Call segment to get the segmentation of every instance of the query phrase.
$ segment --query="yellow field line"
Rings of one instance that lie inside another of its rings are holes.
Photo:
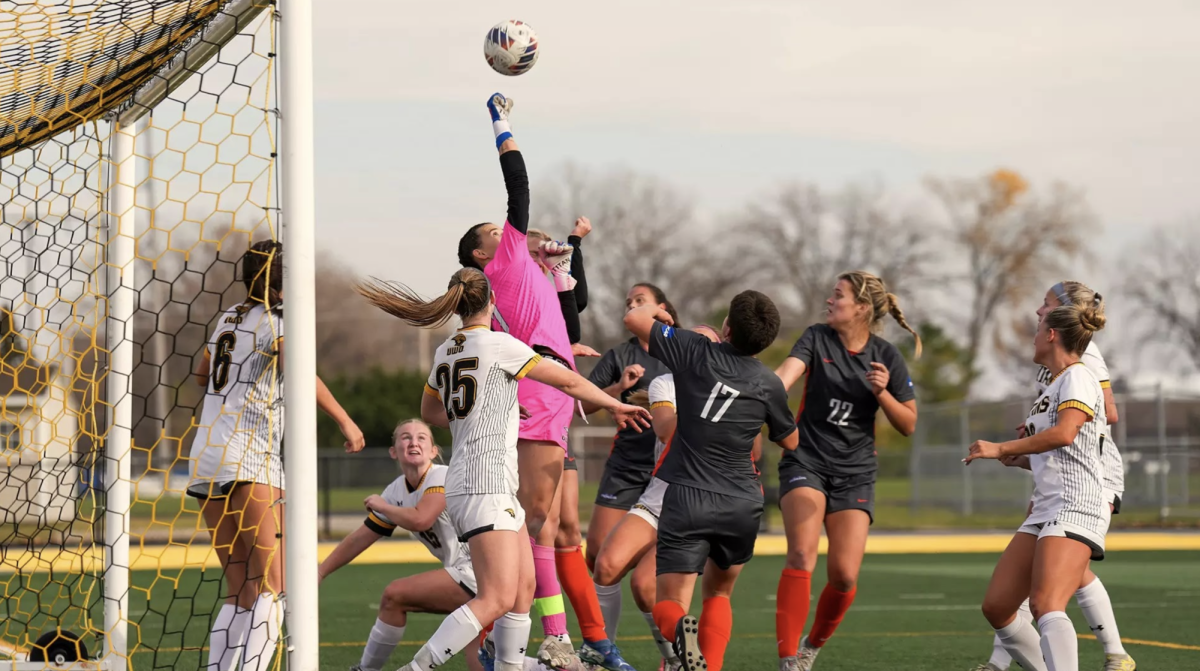
[[[1012,534],[877,534],[869,537],[866,552],[874,554],[999,553],[1007,546]],[[102,555],[99,548],[93,547],[74,552],[48,548],[34,551],[8,549],[0,554],[0,573],[84,572],[90,573],[102,571]],[[207,543],[198,542],[193,544],[134,545],[130,550],[131,569],[149,571],[188,568],[220,568],[215,553]],[[1114,532],[1106,537],[1106,550],[1114,552],[1140,550],[1200,550],[1200,533],[1142,533]],[[433,563],[433,558],[419,542],[411,540],[377,542],[354,561],[359,564]],[[780,556],[786,554],[786,538],[776,535],[766,535],[758,539],[754,553],[759,556]],[[320,543],[319,556],[322,560],[336,547],[336,543]],[[826,553],[826,539],[821,537],[819,552]]]
[[[1122,637],[1121,644],[1128,644],[1162,648],[1175,650],[1200,651],[1200,646],[1167,642],[1152,641],[1126,638]],[[1096,640],[1096,636],[1087,634],[1080,634],[1078,638],[1083,638],[1092,640]]]

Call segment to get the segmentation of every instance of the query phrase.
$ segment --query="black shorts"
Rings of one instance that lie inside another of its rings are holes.
[[[677,484],[670,484],[665,491],[658,529],[657,552],[657,574],[703,574],[707,560],[711,559],[722,570],[746,563],[752,558],[763,509],[763,503]]]
[[[205,486],[201,485],[194,489],[190,488],[186,491],[187,495],[202,501],[210,499],[217,500],[227,498],[234,489],[238,486],[246,484],[255,484],[251,481],[237,481],[235,480],[212,486]]]
[[[825,475],[807,468],[792,460],[782,460],[779,464],[779,495],[781,502],[786,493],[799,488],[813,488],[826,495],[826,515],[846,510],[864,510],[873,524],[873,517],[875,477],[874,473],[840,476]]]
[[[631,469],[627,466],[621,465],[616,465],[610,460],[606,465],[600,482],[595,505],[610,508],[627,511],[636,503],[651,480],[653,469]]]

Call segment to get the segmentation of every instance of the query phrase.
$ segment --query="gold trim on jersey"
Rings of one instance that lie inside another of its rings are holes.
[[[205,347],[202,355],[205,360],[211,360],[211,353],[207,347]]]
[[[393,530],[397,528],[397,526],[374,512],[375,511],[368,511],[368,518],[373,522],[381,527]]]
[[[433,464],[430,464],[422,474],[415,486],[409,484],[407,478],[405,478],[405,483],[408,493],[412,493],[418,491],[425,480],[429,472],[431,471]]]
[[[652,404],[649,408],[652,410],[660,408],[670,408],[674,409],[675,407],[674,403],[667,401],[660,401]]]
[[[1105,380],[1100,382],[1100,385],[1102,389],[1110,389],[1111,387],[1111,381],[1109,380]]]
[[[1066,409],[1077,409],[1087,414],[1090,422],[1095,416],[1095,411],[1083,402],[1072,400],[1062,402],[1058,406],[1056,411],[1060,413]]]
[[[535,355],[526,363],[522,367],[514,377],[518,381],[522,379],[542,360],[542,355]]]
[[[424,492],[424,494],[437,493],[445,493],[445,486],[433,486],[428,488]]]
[[[424,393],[440,401],[441,397],[439,392],[435,389],[426,383],[424,387]]]
[[[1077,361],[1077,362],[1070,364],[1059,371],[1059,373],[1052,376],[1052,377],[1047,385],[1048,386],[1051,384],[1067,370],[1073,366],[1079,365],[1083,365],[1083,361]]]
[[[472,325],[470,326],[466,326],[459,329],[458,328],[458,332],[469,331],[469,330],[488,329],[490,330],[490,327],[485,325]]]

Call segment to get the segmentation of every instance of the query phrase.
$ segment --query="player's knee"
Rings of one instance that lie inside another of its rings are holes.
[[[828,585],[833,589],[839,592],[849,592],[856,588],[857,580],[857,575],[843,574],[835,574],[829,575]]]
[[[816,547],[811,549],[807,548],[789,547],[787,551],[786,560],[786,568],[794,570],[812,571],[816,568],[817,553]]]
[[[471,608],[481,621],[494,621],[512,610],[516,602],[517,589],[507,590],[478,595],[475,599],[476,605]],[[524,589],[523,580],[522,584],[515,587]]]
[[[593,578],[595,583],[602,586],[610,586],[616,584],[622,579],[623,575],[622,567],[615,561],[611,555],[603,554],[594,560],[592,567]]]
[[[577,547],[582,544],[582,537],[579,525],[577,521],[571,522],[560,520],[558,526],[555,543],[557,547]],[[586,553],[590,557],[589,564],[594,562],[594,558],[593,554],[590,550]]]
[[[402,590],[394,582],[385,588],[381,596],[380,607],[380,612],[389,612],[393,613],[404,612],[405,608]]]
[[[985,618],[993,628],[998,629],[1007,625],[1009,620],[1013,615],[1011,609],[1005,604],[985,598],[981,608],[983,614]]]

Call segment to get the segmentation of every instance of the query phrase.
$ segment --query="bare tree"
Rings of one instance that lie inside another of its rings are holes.
[[[560,170],[557,180],[535,185],[533,212],[535,226],[563,239],[578,216],[587,215],[595,227],[583,245],[589,290],[589,306],[583,314],[584,341],[601,350],[627,337],[621,323],[625,293],[636,282],[651,282],[663,288],[687,324],[707,319],[715,307],[728,300],[730,290],[745,278],[746,259],[733,253],[734,247],[726,236],[711,235],[700,225],[685,194],[665,182],[627,170],[616,170],[597,175],[570,165]]]
[[[861,269],[880,275],[893,293],[900,295],[916,293],[922,282],[934,273],[935,250],[933,236],[917,217],[891,202],[879,185],[855,185],[833,194],[824,193],[814,185],[796,183],[784,187],[772,198],[761,204],[751,204],[740,218],[737,239],[754,258],[754,277],[770,286],[786,290],[775,298],[794,309],[791,325],[801,327],[819,321],[824,302],[840,272]]]
[[[1125,291],[1138,318],[1139,339],[1159,342],[1185,352],[1194,366],[1200,366],[1200,242],[1199,221],[1194,220],[1181,225],[1157,228],[1136,254],[1132,256],[1133,264],[1125,277]]]
[[[948,237],[956,249],[955,257],[965,260],[965,282],[953,284],[949,298],[956,307],[955,313],[965,313],[966,346],[972,368],[976,367],[988,335],[995,337],[995,330],[1008,310],[1023,310],[1052,283],[1075,257],[1086,252],[1087,235],[1095,233],[1095,223],[1081,192],[1062,184],[1056,184],[1044,195],[1032,192],[1027,183],[1017,172],[998,170],[981,178],[952,180],[931,179],[927,184],[947,215],[949,227]]]

